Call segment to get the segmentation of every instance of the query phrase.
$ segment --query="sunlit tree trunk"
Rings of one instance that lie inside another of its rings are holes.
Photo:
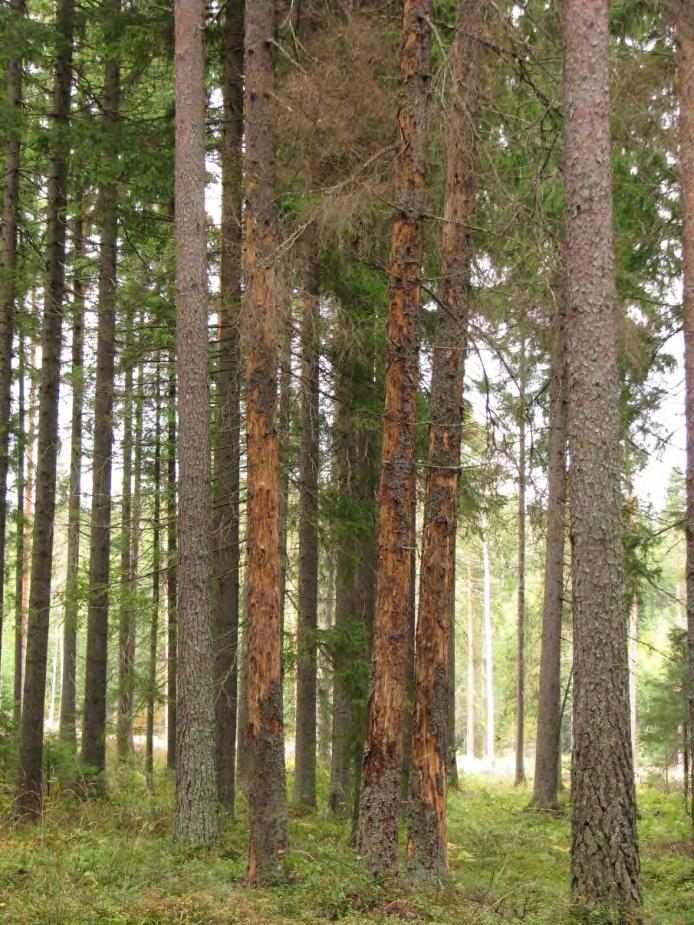
[[[568,320],[569,445],[571,460],[571,525],[573,596],[574,660],[571,887],[576,898],[594,907],[611,906],[627,917],[640,904],[639,857],[636,834],[636,808],[632,753],[629,732],[627,615],[625,607],[620,488],[619,397],[617,380],[610,126],[609,0],[564,0],[565,82],[565,111],[566,253]]]
[[[58,442],[58,414],[62,324],[65,281],[65,251],[69,145],[66,139],[69,121],[74,19],[74,0],[58,0],[56,11],[56,37],[52,128],[50,140],[50,165],[47,184],[46,273],[44,305],[37,455],[35,513],[33,532],[30,595],[28,614],[26,665],[20,739],[20,753],[16,805],[17,814],[35,815],[41,813],[43,792],[42,760],[48,636],[50,608]]]

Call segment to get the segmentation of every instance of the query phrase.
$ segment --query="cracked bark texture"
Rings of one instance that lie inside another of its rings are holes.
[[[99,773],[104,771],[106,756],[106,708],[108,659],[108,642],[113,424],[118,226],[118,187],[114,172],[117,161],[120,96],[120,69],[118,61],[108,55],[105,66],[104,93],[104,147],[102,167],[106,174],[99,193],[99,211],[101,230],[98,304],[99,310],[97,341],[97,370],[95,391],[93,476],[87,629],[87,656],[82,743],[82,762]],[[120,15],[120,1],[115,0],[110,6],[110,15],[118,19]]]
[[[13,42],[16,52],[7,60],[6,81],[6,107],[9,120],[5,143],[2,220],[2,238],[0,254],[0,565],[0,650],[1,654],[4,598],[5,558],[7,504],[7,481],[9,458],[10,417],[12,384],[12,354],[16,291],[15,274],[17,262],[21,142],[22,60],[21,54],[22,42],[18,35],[5,37]],[[25,14],[24,0],[10,0],[10,29],[18,27]]]
[[[20,740],[20,754],[16,801],[17,814],[39,815],[42,810],[43,795],[42,764],[45,693],[51,590],[58,442],[58,416],[62,326],[65,283],[65,251],[69,145],[66,138],[69,122],[74,26],[74,0],[59,0],[56,10],[55,30],[56,38],[53,95],[53,111],[47,191],[46,240],[46,272],[43,325],[41,338],[42,360],[39,399],[35,509],[32,546],[31,577],[28,616],[26,662]]]
[[[179,480],[179,513],[177,693],[176,762],[173,840],[208,847],[215,841],[217,830],[217,796],[215,762],[214,666],[212,618],[210,594],[212,571],[211,532],[211,486],[207,309],[206,221],[204,203],[205,169],[205,107],[203,39],[204,7],[202,0],[176,0],[175,11],[176,156],[175,163],[176,295],[180,465]]]
[[[242,264],[241,251],[242,192],[241,145],[243,130],[243,0],[227,0],[224,12],[222,57],[223,73],[222,91],[224,120],[222,142],[222,196],[219,328],[218,332],[216,477],[214,528],[216,562],[215,637],[215,672],[216,676],[215,729],[218,800],[230,813],[234,813],[238,671],[239,571],[240,388],[241,367],[239,333]]]
[[[294,799],[295,806],[316,808],[317,679],[318,567],[319,563],[318,532],[319,418],[320,299],[316,263],[310,256],[305,273],[302,307],[301,336],[301,430],[299,470],[300,511],[299,516],[299,576],[298,599],[296,711]]]
[[[694,10],[686,0],[674,0],[674,10],[676,21],[678,78],[680,99],[679,152],[682,192],[683,239],[683,320],[685,344],[685,379],[686,383],[685,414],[687,438],[686,506],[686,576],[690,714],[690,745],[692,749],[689,770],[691,776],[691,793],[694,794],[694,723]],[[692,800],[692,823],[694,835],[694,800]]]
[[[247,335],[246,396],[247,454],[246,674],[248,719],[246,730],[250,819],[250,838],[247,877],[249,883],[270,880],[278,874],[280,861],[288,846],[282,702],[282,663],[279,447],[277,421],[278,322],[275,257],[276,239],[276,167],[273,125],[275,76],[275,8],[273,0],[247,0],[245,14],[245,263],[246,285],[244,310]]]
[[[73,234],[73,317],[71,358],[72,362],[71,371],[72,395],[70,463],[68,498],[68,540],[65,594],[63,656],[60,708],[60,737],[76,748],[76,678],[77,656],[77,627],[79,616],[79,591],[78,584],[81,516],[81,479],[84,384],[85,282],[82,276],[86,252],[84,208],[83,196],[75,220]]]
[[[564,294],[561,290],[557,295],[550,373],[547,528],[545,556],[544,585],[535,768],[531,806],[540,810],[558,810],[559,757],[561,708],[560,671],[561,642],[564,584],[564,558],[566,523],[566,451],[568,402],[566,372],[566,302]]]
[[[407,871],[410,881],[432,885],[449,874],[446,829],[449,691],[452,686],[451,669],[452,622],[454,617],[457,496],[460,467],[464,368],[470,297],[471,224],[474,202],[475,117],[480,46],[477,37],[483,0],[461,0],[458,7],[452,63],[453,93],[447,141],[447,163],[441,273],[443,283],[434,349],[423,531],[415,662],[415,690],[407,848]]]
[[[366,868],[375,874],[396,871],[398,806],[401,774],[403,706],[406,694],[408,623],[414,538],[413,523],[415,412],[418,377],[419,321],[421,294],[422,230],[426,149],[426,119],[430,77],[431,0],[405,0],[403,10],[403,37],[400,54],[400,87],[395,189],[396,213],[392,232],[384,419],[378,513],[378,548],[373,656],[357,835],[358,851]]]
[[[618,390],[617,376],[610,128],[609,0],[564,0],[565,96],[566,267],[567,271],[569,420],[574,647],[571,880],[574,897],[589,906],[613,908],[624,922],[630,920],[641,902],[632,752],[629,733],[627,621],[622,548]]]

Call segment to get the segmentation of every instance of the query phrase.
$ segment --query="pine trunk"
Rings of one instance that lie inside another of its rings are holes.
[[[76,696],[77,630],[79,611],[79,593],[78,584],[81,518],[81,479],[84,388],[85,282],[81,277],[86,248],[83,207],[81,202],[75,222],[74,231],[72,357],[71,379],[72,393],[70,464],[68,499],[68,540],[64,624],[62,679],[60,710],[60,735],[63,740],[76,747]]]
[[[218,800],[232,815],[234,810],[235,786],[238,667],[239,575],[240,391],[241,366],[239,336],[239,318],[241,298],[241,208],[242,200],[241,145],[243,130],[243,3],[239,0],[229,0],[225,7],[223,34],[223,85],[224,119],[222,153],[222,209],[219,330],[217,385],[216,491],[214,517],[217,573],[215,667],[216,674],[215,725]]]
[[[415,882],[433,884],[449,873],[446,831],[446,811],[449,699],[453,681],[451,674],[452,628],[455,606],[456,507],[459,475],[463,410],[463,378],[468,325],[471,250],[470,231],[473,209],[475,119],[479,46],[476,36],[481,0],[461,1],[458,8],[453,64],[454,96],[451,109],[447,143],[447,166],[441,272],[443,283],[433,358],[429,436],[416,646],[416,677],[407,850],[407,876]]]
[[[247,0],[245,14],[245,230],[246,314],[248,338],[246,381],[247,459],[246,671],[248,720],[245,734],[249,764],[250,841],[247,878],[249,884],[276,876],[281,858],[288,846],[282,695],[282,603],[281,599],[279,446],[277,432],[278,322],[275,261],[276,233],[276,170],[273,125],[275,8],[273,0]]]
[[[0,255],[0,655],[2,650],[7,502],[7,481],[9,457],[10,420],[12,385],[12,365],[16,286],[15,279],[19,215],[20,165],[21,148],[22,40],[18,35],[8,36],[16,50],[6,63],[6,116],[9,120],[5,142],[2,225],[2,237]],[[25,13],[25,0],[10,0],[10,27],[19,31]]]
[[[304,281],[303,310],[301,325],[301,435],[299,469],[299,565],[297,665],[294,802],[297,807],[316,808],[317,684],[318,557],[319,392],[319,293],[315,264],[309,263]]]
[[[58,447],[58,414],[62,324],[65,281],[65,251],[68,172],[68,148],[65,137],[69,122],[74,20],[74,0],[58,0],[56,12],[56,40],[52,134],[50,143],[51,159],[47,187],[46,274],[42,339],[42,362],[40,388],[35,511],[33,534],[26,663],[20,740],[20,753],[16,808],[19,814],[37,815],[41,813],[43,800],[42,761],[47,658],[51,593],[53,534],[56,499],[56,470]]]
[[[178,616],[176,770],[173,834],[174,840],[207,847],[214,842],[217,834],[217,807],[214,726],[214,662],[210,586],[212,574],[211,547],[211,484],[208,362],[206,226],[204,202],[205,174],[205,108],[203,40],[204,10],[203,0],[176,0],[175,11],[176,154],[175,161],[176,297],[180,459],[178,580],[180,584]]]
[[[431,0],[405,0],[400,64],[401,84],[398,117],[398,140],[396,162],[396,214],[393,227],[390,266],[390,296],[385,401],[378,514],[378,561],[372,671],[357,835],[358,851],[367,869],[374,873],[397,870],[397,829],[402,757],[402,727],[407,678],[407,644],[414,543],[413,516],[415,433],[415,411],[418,382],[419,327],[427,103],[429,87]]]
[[[636,806],[629,722],[627,616],[625,608],[620,490],[619,401],[617,373],[611,179],[609,1],[566,0],[564,7],[565,71],[565,112],[566,248],[568,319],[569,442],[571,461],[571,528],[573,588],[574,661],[572,799],[572,889],[577,899],[595,907],[610,906],[626,917],[640,904],[639,859],[636,832]]]
[[[86,669],[82,747],[82,762],[99,774],[105,770],[106,756],[106,701],[107,693],[111,510],[114,380],[116,325],[118,223],[118,191],[114,172],[118,149],[118,129],[120,101],[120,68],[118,60],[108,57],[105,66],[104,93],[104,162],[105,176],[100,190],[98,211],[101,225],[101,238],[98,300],[99,304],[95,392],[93,470]],[[120,0],[113,0],[109,15],[120,17]]]
[[[534,786],[531,805],[540,810],[559,810],[558,795],[560,748],[561,702],[560,676],[561,670],[561,637],[564,589],[564,556],[566,525],[566,454],[567,420],[566,339],[566,302],[563,294],[559,292],[554,327],[550,373],[547,528],[545,559],[542,628]]]
[[[686,517],[686,582],[688,655],[689,659],[690,737],[691,758],[690,763],[692,804],[692,823],[694,835],[694,12],[685,0],[680,0],[678,8],[677,32],[678,52],[678,71],[680,102],[680,128],[679,151],[682,191],[683,239],[683,319],[685,346],[685,371],[686,385],[685,416],[687,436]]]

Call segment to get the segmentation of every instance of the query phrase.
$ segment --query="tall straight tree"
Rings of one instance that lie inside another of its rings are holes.
[[[535,767],[532,806],[542,810],[558,810],[560,724],[561,719],[560,688],[561,637],[564,585],[564,555],[566,524],[566,450],[567,428],[566,351],[566,301],[560,289],[557,297],[550,368],[548,474],[547,497],[547,525],[544,578],[544,587]]]
[[[179,517],[179,596],[177,673],[176,783],[173,834],[175,840],[205,846],[213,844],[217,833],[217,803],[214,728],[214,664],[210,590],[212,574],[210,531],[211,525],[209,387],[208,375],[206,228],[204,201],[205,173],[205,112],[203,40],[204,10],[203,0],[177,0],[175,7],[175,60],[176,116],[175,171],[176,287],[180,460]]]
[[[85,223],[81,202],[74,223],[73,260],[73,280],[72,367],[71,371],[72,399],[69,488],[68,493],[68,541],[65,595],[63,657],[60,707],[60,734],[62,739],[76,746],[76,689],[77,629],[79,602],[78,585],[81,515],[81,484],[84,381],[85,283],[83,278],[85,250]]]
[[[16,807],[19,814],[37,815],[42,811],[42,763],[45,691],[51,590],[54,521],[56,500],[56,470],[58,447],[58,415],[62,325],[65,282],[65,253],[69,142],[68,138],[74,29],[74,0],[58,0],[56,11],[55,67],[54,71],[52,129],[50,140],[50,165],[47,184],[46,275],[42,337],[42,354],[37,451],[36,490],[28,622],[26,666],[20,738],[20,755]]]
[[[239,323],[241,295],[241,211],[242,201],[241,146],[243,130],[243,0],[226,0],[222,41],[224,121],[222,147],[222,200],[220,294],[217,385],[217,419],[215,523],[217,590],[215,603],[216,619],[216,733],[217,790],[219,802],[233,813],[234,805],[238,675],[239,545],[240,372]]]
[[[694,8],[684,0],[672,0],[676,21],[678,76],[680,101],[679,152],[682,191],[683,241],[683,312],[685,347],[685,369],[686,385],[685,416],[687,437],[686,516],[686,555],[687,631],[689,667],[689,722],[691,757],[689,767],[692,778],[691,792],[694,796]],[[694,798],[692,804],[692,823],[694,827]]]
[[[319,387],[319,292],[315,259],[310,256],[304,281],[303,310],[301,325],[301,435],[299,469],[300,512],[299,517],[299,566],[296,717],[296,741],[294,803],[298,806],[316,808],[317,680],[318,558]]]
[[[10,0],[11,24],[16,33],[10,40],[15,50],[7,63],[6,82],[7,93],[6,102],[10,120],[5,142],[2,225],[2,237],[0,255],[0,653],[2,648],[3,609],[4,603],[4,573],[7,503],[7,476],[8,472],[12,375],[11,363],[15,308],[17,250],[19,206],[21,139],[22,60],[21,56],[22,42],[19,34],[21,21],[25,13],[25,0]]]
[[[418,379],[419,328],[427,105],[430,77],[431,0],[405,0],[403,11],[403,37],[400,55],[400,87],[396,168],[396,213],[393,226],[390,265],[390,295],[384,420],[378,514],[378,560],[372,671],[357,836],[358,848],[366,868],[375,873],[397,869],[397,828],[402,756],[402,726],[407,677],[407,647],[414,544],[414,492],[415,410]]]
[[[246,662],[247,712],[246,744],[249,763],[250,840],[247,879],[252,883],[274,876],[288,844],[282,703],[282,665],[279,448],[277,430],[278,320],[276,286],[276,167],[273,125],[275,76],[275,0],[247,0],[245,11],[245,262],[246,284],[245,317],[248,340],[246,375],[247,468]]]
[[[627,621],[624,587],[620,486],[619,403],[617,379],[610,120],[609,0],[564,0],[565,96],[566,268],[567,272],[569,421],[574,650],[571,872],[574,896],[592,906],[610,906],[627,918],[640,903],[639,858],[636,830],[636,805],[629,723]]]
[[[454,685],[449,666],[454,611],[457,503],[463,409],[463,378],[470,300],[471,229],[473,209],[475,127],[480,43],[477,36],[482,0],[459,0],[452,62],[453,94],[448,126],[445,204],[441,272],[443,283],[433,359],[429,435],[415,664],[415,692],[407,850],[408,876],[414,881],[434,883],[449,872],[446,830],[446,811],[449,689]]]
[[[106,697],[107,689],[111,506],[116,304],[117,298],[118,194],[116,168],[118,161],[118,132],[120,101],[120,64],[116,56],[118,46],[110,41],[105,61],[103,101],[103,130],[104,144],[102,164],[104,176],[99,193],[100,251],[98,303],[97,362],[95,391],[93,469],[85,689],[81,752],[83,763],[98,773],[105,769],[106,749]],[[110,40],[119,32],[120,0],[110,0],[106,30]]]

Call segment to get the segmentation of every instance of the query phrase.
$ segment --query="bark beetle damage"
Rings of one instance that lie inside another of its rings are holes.
[[[367,868],[374,872],[394,871],[397,866],[397,827],[402,751],[402,724],[407,672],[407,636],[410,612],[414,498],[414,430],[418,364],[421,256],[422,248],[421,233],[426,137],[426,109],[429,81],[431,0],[404,0],[403,35],[400,57],[401,81],[398,117],[398,151],[396,159],[396,215],[393,226],[390,268],[391,275],[385,403],[378,517],[378,559],[372,672],[357,838],[358,846]]]

